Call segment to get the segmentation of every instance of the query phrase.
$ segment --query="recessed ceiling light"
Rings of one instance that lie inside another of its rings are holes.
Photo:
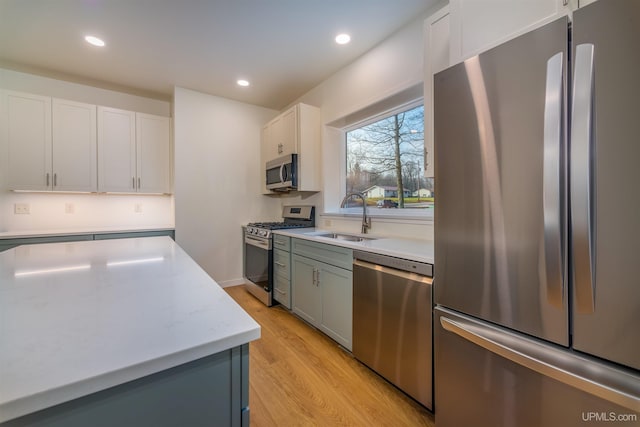
[[[246,87],[250,85],[250,82],[246,80],[242,79],[237,80],[237,82],[238,86]]]
[[[335,39],[336,43],[341,44],[345,44],[349,43],[351,39],[350,35],[344,33],[336,36]]]
[[[105,42],[101,39],[94,36],[88,35],[86,37],[85,35],[85,40],[89,43],[95,46],[101,47],[105,46]]]

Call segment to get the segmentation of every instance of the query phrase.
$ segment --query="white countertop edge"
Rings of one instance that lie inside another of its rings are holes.
[[[130,232],[148,232],[159,231],[174,230],[176,226],[170,225],[160,225],[162,226],[152,227],[147,226],[138,228],[134,227],[101,227],[77,229],[63,229],[41,230],[21,230],[0,232],[0,240],[5,239],[33,238],[44,237],[64,236],[94,234],[129,233]]]
[[[65,385],[56,389],[49,390],[4,403],[0,407],[0,423],[79,398],[150,375],[224,351],[250,342],[259,339],[261,335],[261,329],[259,325],[257,327],[249,329],[237,334],[212,343],[205,344],[131,366]]]
[[[362,235],[365,237],[372,237],[374,240],[359,242],[353,242],[317,236],[320,234],[329,233],[335,233],[353,235],[359,235],[356,233],[352,233],[323,229],[302,228],[300,229],[292,229],[274,230],[273,233],[342,247],[396,257],[424,263],[434,264],[433,247],[433,242],[426,240],[418,240],[370,235]],[[383,245],[392,247],[383,247]]]

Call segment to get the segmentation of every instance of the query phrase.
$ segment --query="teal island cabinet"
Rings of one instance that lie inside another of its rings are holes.
[[[55,232],[51,233],[43,232],[39,233],[27,232],[21,235],[19,232],[13,233],[0,233],[0,252],[22,245],[29,244],[52,243],[80,241],[87,240],[100,240],[141,237],[168,236],[175,240],[175,233],[174,229],[155,229],[139,230],[117,231],[98,231],[76,232],[72,233],[68,232]]]
[[[0,252],[0,312],[3,318],[0,333],[0,426],[161,426],[249,426],[249,342],[260,338],[260,326],[168,236],[24,245]]]
[[[348,248],[296,238],[291,238],[291,267],[292,311],[303,319],[323,332],[350,351],[352,350],[352,319],[353,301],[352,292],[353,288],[352,279],[352,250]]]

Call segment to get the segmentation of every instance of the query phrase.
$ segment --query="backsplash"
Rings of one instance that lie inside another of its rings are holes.
[[[174,227],[174,215],[173,196],[147,195],[85,194],[61,193],[21,193],[8,191],[0,193],[0,232],[40,231],[59,230],[83,230],[100,228],[127,229]]]
[[[433,241],[434,235],[434,229],[433,220],[415,220],[374,217],[371,218],[372,226],[368,233],[374,235],[421,240]],[[361,229],[362,221],[360,216],[346,216],[339,214],[321,214],[316,223],[316,227],[330,230],[351,233],[360,233]]]

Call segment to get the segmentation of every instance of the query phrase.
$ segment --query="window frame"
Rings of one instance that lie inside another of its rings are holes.
[[[425,106],[424,97],[420,97],[410,101],[402,103],[374,114],[362,120],[352,123],[341,128],[341,145],[340,150],[341,154],[340,163],[340,197],[336,209],[336,213],[347,216],[351,216],[362,215],[362,208],[341,208],[339,205],[346,195],[347,163],[347,133],[371,124],[397,114],[405,112],[420,106]],[[367,209],[367,215],[374,217],[384,217],[398,219],[425,220],[433,220],[433,209],[406,209]]]

